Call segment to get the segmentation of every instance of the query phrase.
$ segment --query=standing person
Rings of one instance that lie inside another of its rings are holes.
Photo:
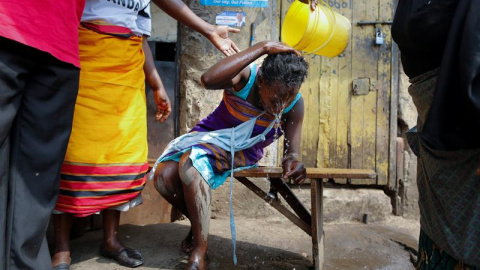
[[[126,211],[141,203],[140,193],[145,184],[145,174],[148,168],[147,157],[148,146],[147,141],[145,79],[154,91],[154,98],[157,105],[157,120],[164,121],[170,113],[170,104],[153,59],[147,40],[151,30],[150,1],[146,0],[123,1],[87,0],[79,29],[80,55],[82,65],[79,94],[76,103],[72,134],[68,146],[64,164],[61,171],[60,194],[54,213],[56,241],[52,264],[55,269],[68,269],[71,261],[69,236],[74,217],[83,217],[103,211],[103,240],[100,247],[100,254],[116,260],[123,266],[136,267],[144,263],[142,256],[138,251],[125,246],[119,239],[118,230],[121,211]],[[238,29],[210,25],[198,17],[179,0],[160,0],[154,2],[174,18],[205,35],[220,49],[227,55],[235,53],[238,49],[228,37],[228,32],[238,32]]]
[[[410,146],[418,158],[417,175],[421,227],[417,267],[424,270],[433,269],[443,270],[480,269],[480,176],[476,173],[480,163],[480,16],[480,2],[475,0],[400,0],[397,7],[391,34],[400,48],[403,68],[411,83],[408,90],[418,111],[417,126],[406,135]]]
[[[237,170],[254,166],[263,156],[263,149],[285,132],[285,155],[282,163],[285,179],[293,178],[296,183],[302,183],[307,175],[302,162],[298,161],[304,109],[303,99],[298,91],[307,74],[308,64],[295,50],[281,43],[264,41],[257,44],[243,51],[218,62],[203,74],[201,79],[205,89],[223,89],[223,99],[217,108],[210,115],[203,119],[188,133],[173,140],[156,163],[152,171],[156,188],[163,197],[190,219],[191,231],[182,244],[182,250],[191,253],[186,269],[207,269],[207,241],[209,228],[211,191],[222,185],[233,169]],[[268,55],[258,71],[254,61],[264,55]]]
[[[19,269],[51,269],[50,258],[45,235],[50,217],[58,195],[59,172],[64,156],[71,130],[75,100],[77,96],[80,64],[78,56],[78,27],[85,0],[65,1],[50,0],[36,1],[10,1],[0,0],[0,270]]]

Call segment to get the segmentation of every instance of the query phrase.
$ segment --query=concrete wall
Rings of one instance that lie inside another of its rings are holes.
[[[407,77],[404,73],[402,67],[400,67],[399,93],[398,116],[398,136],[404,140],[404,158],[403,179],[399,179],[399,187],[398,194],[400,198],[400,214],[406,218],[415,219],[419,219],[418,196],[418,192],[416,180],[417,163],[417,159],[409,147],[404,133],[416,125],[417,113],[416,109],[410,96],[408,93],[408,87],[410,84]]]
[[[173,43],[177,41],[177,21],[173,19],[155,5],[152,2],[151,6],[152,24],[152,32],[151,36],[148,40],[154,41],[167,42],[171,42]]]

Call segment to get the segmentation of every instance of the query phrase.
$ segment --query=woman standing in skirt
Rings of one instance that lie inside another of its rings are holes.
[[[418,112],[417,126],[406,134],[410,147],[417,157],[417,182],[419,197],[420,220],[421,228],[419,242],[417,269],[426,270],[480,270],[480,177],[478,173],[480,162],[480,19],[480,0],[400,0],[398,4],[392,27],[392,36],[397,43],[401,52],[403,68],[411,83],[408,89]]]
[[[154,91],[154,96],[157,107],[157,120],[165,120],[170,113],[170,103],[160,78],[156,70],[146,37],[150,35],[151,28],[150,11],[150,1],[142,0],[118,1],[88,0],[85,7],[79,32],[81,69],[79,93],[76,104],[72,131],[64,164],[61,170],[60,194],[54,213],[56,236],[56,245],[51,264],[57,269],[68,269],[71,260],[69,238],[73,217],[83,217],[103,211],[104,236],[100,249],[101,255],[117,260],[122,265],[135,268],[143,263],[143,258],[139,252],[123,245],[118,238],[120,211],[125,211],[141,203],[140,193],[145,184],[145,174],[148,168],[147,157],[147,139],[145,79]],[[232,54],[239,50],[228,37],[228,32],[239,32],[234,28],[212,26],[199,18],[179,0],[154,1],[171,16],[207,36],[214,45],[226,54]]]

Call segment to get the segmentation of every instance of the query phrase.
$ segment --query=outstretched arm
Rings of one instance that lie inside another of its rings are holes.
[[[306,177],[306,170],[303,163],[299,161],[300,152],[301,132],[304,115],[304,103],[303,98],[300,98],[289,113],[285,114],[285,127],[284,152],[285,154],[282,161],[282,165],[284,173],[284,179],[292,178],[296,184],[303,184]]]
[[[145,59],[144,68],[145,78],[148,84],[152,89],[154,96],[154,100],[156,104],[157,109],[156,116],[156,120],[163,122],[167,119],[170,114],[171,110],[171,104],[161,79],[155,66],[152,54],[149,46],[146,37],[143,37],[143,42],[142,46],[145,54]]]
[[[186,5],[180,0],[152,0],[156,5],[173,18],[185,25],[200,33],[207,38],[223,53],[227,56],[232,55],[240,51],[233,41],[228,36],[229,32],[233,33],[237,33],[241,30],[225,26],[216,26],[208,23],[199,17]]]
[[[201,81],[205,88],[210,89],[223,89],[235,86],[237,84],[243,79],[248,79],[250,74],[247,66],[254,61],[263,55],[268,54],[273,54],[285,52],[295,52],[298,56],[300,53],[294,49],[280,42],[264,41],[256,44],[236,54],[223,59],[218,62],[201,75]]]

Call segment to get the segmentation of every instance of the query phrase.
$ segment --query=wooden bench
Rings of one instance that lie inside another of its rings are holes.
[[[314,269],[317,270],[324,269],[324,258],[323,203],[323,179],[372,179],[376,177],[376,173],[372,170],[356,169],[314,168],[307,168],[307,178],[311,180],[310,188],[311,190],[311,213],[300,201],[291,190],[288,184],[282,180],[283,169],[280,167],[259,167],[240,171],[234,173],[235,178],[262,199],[268,203],[305,232],[312,237],[312,253]],[[249,178],[267,178],[271,184],[271,189],[269,193],[265,192],[252,182]],[[284,198],[294,212],[292,212],[279,201],[277,196],[278,192]],[[150,170],[156,160],[149,160]]]
[[[235,178],[262,199],[268,203],[305,232],[312,237],[312,249],[313,265],[315,270],[324,269],[324,246],[323,213],[323,179],[336,179],[343,178],[366,179],[376,178],[376,174],[373,170],[353,169],[307,168],[307,178],[311,180],[311,214],[290,189],[289,185],[282,180],[283,169],[279,167],[259,167],[233,173]],[[271,184],[271,189],[269,193],[264,192],[248,178],[267,178]],[[280,193],[285,200],[294,212],[292,212],[281,203],[277,198],[276,193]]]

